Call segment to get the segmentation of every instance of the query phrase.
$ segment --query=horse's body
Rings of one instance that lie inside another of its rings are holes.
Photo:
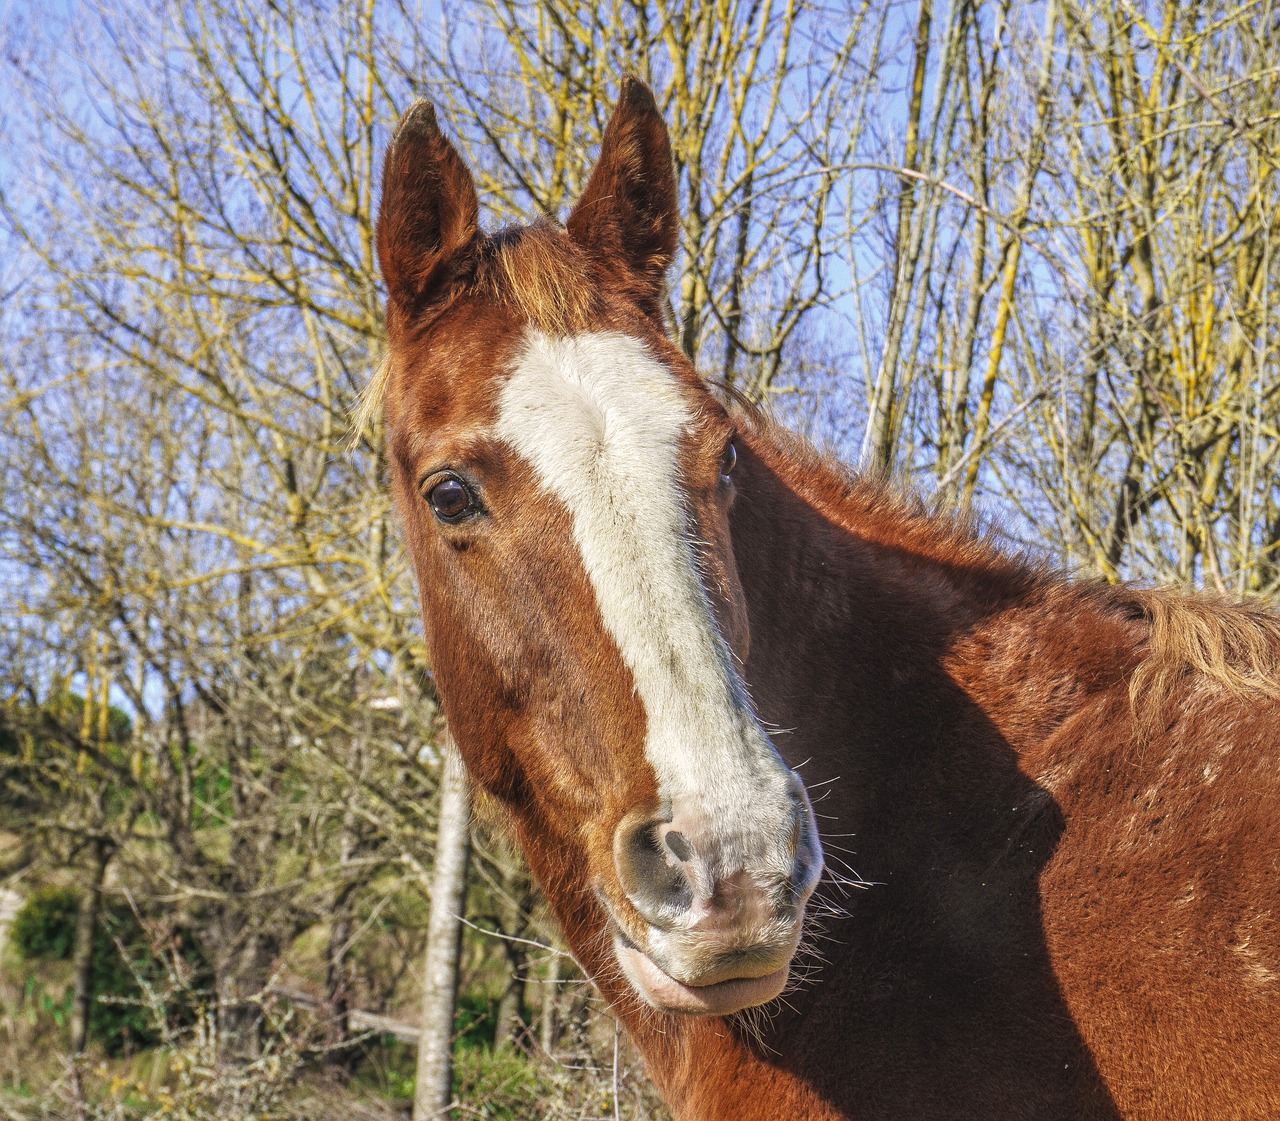
[[[766,429],[748,444],[731,525],[753,638],[746,676],[764,719],[794,732],[777,740],[822,798],[823,833],[848,833],[854,868],[875,886],[846,900],[847,917],[829,923],[821,978],[791,999],[796,1013],[779,1019],[770,1041],[786,1067],[848,1116],[872,1118],[1277,1118],[1280,1103],[1280,705],[1265,695],[1246,700],[1217,680],[1190,672],[1168,685],[1167,698],[1138,697],[1156,711],[1149,732],[1135,726],[1129,684],[1144,659],[1178,658],[1196,627],[1253,629],[1275,643],[1272,619],[1100,586],[1073,586],[998,556],[955,530],[906,511],[867,485],[850,485],[814,457],[795,456]],[[1183,630],[1152,650],[1152,615]]]
[[[490,238],[476,230],[475,189],[427,110],[411,111],[388,158],[378,245],[388,284],[392,359],[387,390],[393,476],[424,601],[424,620],[452,729],[475,779],[505,805],[574,952],[626,1025],[680,1119],[1259,1119],[1280,1117],[1280,717],[1280,625],[1262,611],[1061,581],[852,478],[759,418],[724,412],[661,331],[662,276],[673,245],[674,193],[661,123],[646,90],[631,83],[606,137],[599,166],[565,233],[545,226]],[[790,769],[803,768],[832,865],[850,867],[871,886],[851,889],[829,872],[803,975],[777,1004],[817,866],[809,806]],[[759,1003],[770,1010],[753,1029],[730,1012]]]

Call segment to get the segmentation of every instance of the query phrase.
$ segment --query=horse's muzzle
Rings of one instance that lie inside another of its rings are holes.
[[[822,856],[807,795],[796,778],[788,810],[771,830],[754,821],[749,831],[723,814],[712,819],[686,806],[662,816],[631,814],[619,826],[614,837],[614,866],[635,917],[615,915],[615,952],[626,976],[646,1002],[664,1010],[698,1014],[723,1014],[770,1001],[782,991],[799,940],[806,904],[821,874]]]

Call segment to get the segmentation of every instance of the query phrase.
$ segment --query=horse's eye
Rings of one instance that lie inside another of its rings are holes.
[[[477,507],[475,500],[466,485],[457,477],[449,476],[434,485],[429,492],[427,497],[434,513],[439,519],[448,523],[459,522],[476,511]]]
[[[720,472],[722,476],[726,477],[730,475],[736,465],[737,459],[736,449],[732,441],[726,447],[722,455],[720,466]]]

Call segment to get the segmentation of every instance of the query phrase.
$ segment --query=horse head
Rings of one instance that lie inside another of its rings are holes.
[[[751,638],[728,527],[737,452],[733,419],[667,334],[665,277],[678,240],[677,192],[667,131],[648,88],[629,80],[606,130],[597,165],[564,228],[547,222],[490,233],[481,230],[474,179],[424,102],[405,114],[386,159],[376,244],[386,284],[389,349],[385,403],[392,484],[418,580],[426,638],[449,725],[473,779],[509,808],[531,863],[585,957],[602,944],[596,973],[616,965],[640,998],[667,1012],[725,1013],[773,999],[783,988],[823,858],[808,797],[756,717],[742,672]]]

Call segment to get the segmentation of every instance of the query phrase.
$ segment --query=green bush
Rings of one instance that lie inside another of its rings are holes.
[[[415,1093],[417,1048],[388,1034],[368,1040],[361,1049],[351,1082],[354,1088],[371,1090],[380,1097],[399,1102],[411,1102]]]
[[[480,1104],[485,1116],[501,1121],[519,1121],[547,1116],[549,1104],[561,1094],[552,1070],[509,1045],[496,1048],[460,1046],[454,1052],[454,1094],[461,1101]]]
[[[103,909],[93,947],[93,1001],[89,1018],[89,1035],[111,1056],[128,1053],[152,1046],[161,1039],[161,1030],[153,1012],[142,1003],[143,994],[139,979],[161,980],[164,964],[155,960],[136,916],[128,908],[112,907]]]
[[[159,1043],[163,1031],[154,1011],[143,1003],[143,981],[163,992],[168,988],[165,963],[156,957],[137,917],[128,906],[103,903],[92,951],[93,997],[89,1018],[89,1035],[110,1057],[134,1052]],[[72,958],[80,893],[70,888],[45,888],[32,892],[15,918],[10,936],[18,951],[28,960],[63,961]],[[180,931],[177,951],[188,963],[198,981],[207,979],[208,971],[191,938]],[[169,1002],[164,1012],[174,1026],[193,1022],[189,991],[181,999]]]
[[[79,895],[73,888],[46,887],[35,890],[25,901],[15,917],[10,930],[11,941],[20,954],[27,960],[69,960],[73,952]]]
[[[459,993],[455,1010],[454,1037],[458,1046],[478,1046],[493,1047],[495,1040],[497,1001],[491,997],[472,991]]]

